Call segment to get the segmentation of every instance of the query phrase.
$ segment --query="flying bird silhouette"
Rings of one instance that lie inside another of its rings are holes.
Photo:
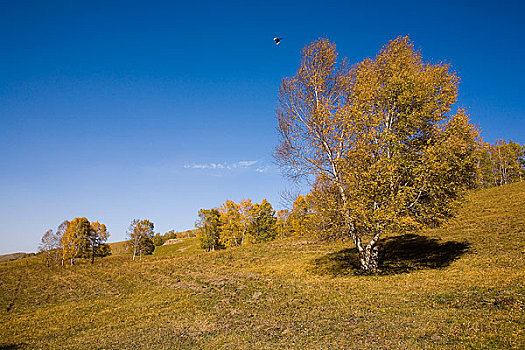
[[[279,45],[281,40],[284,38],[282,37],[274,37],[273,40],[275,41],[276,45]]]

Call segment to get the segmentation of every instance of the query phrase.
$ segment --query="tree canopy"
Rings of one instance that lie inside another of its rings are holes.
[[[295,76],[282,80],[277,116],[281,142],[275,153],[276,159],[291,177],[298,178],[305,176],[313,177],[316,182],[313,193],[317,203],[323,203],[328,219],[338,219],[337,225],[353,240],[359,253],[362,272],[376,272],[378,259],[377,242],[384,233],[438,224],[450,216],[466,190],[475,182],[478,140],[478,132],[469,122],[468,116],[461,109],[454,114],[448,114],[456,100],[459,79],[447,63],[425,63],[408,37],[400,37],[386,44],[375,58],[368,58],[353,66],[337,62],[338,55],[334,44],[322,38],[304,48],[299,69]]]
[[[220,238],[221,228],[221,221],[220,214],[219,210],[215,209],[200,209],[198,215],[198,219],[195,225],[198,231],[196,236],[199,237],[201,243],[201,247],[207,251],[213,251],[224,247],[222,243]]]
[[[238,204],[231,200],[228,200],[217,209],[201,209],[198,214],[199,218],[196,222],[197,234],[201,242],[201,248],[206,249],[207,251],[225,248],[233,248],[244,244],[264,242],[275,239],[277,232],[277,219],[275,215],[275,211],[269,202],[265,198],[259,203],[253,204],[250,199],[244,199]]]
[[[133,253],[132,259],[134,260],[138,254],[141,261],[143,254],[152,254],[155,249],[155,246],[153,241],[154,233],[154,223],[146,219],[134,219],[131,223],[128,230],[127,235],[128,239],[127,243]]]
[[[109,237],[109,233],[105,225],[98,222],[94,222],[90,223],[88,219],[84,217],[78,217],[70,221],[64,221],[59,227],[56,234],[59,235],[62,250],[63,260],[70,259],[72,266],[77,258],[90,258],[93,264],[96,256],[102,257],[111,254],[110,246],[104,243]]]

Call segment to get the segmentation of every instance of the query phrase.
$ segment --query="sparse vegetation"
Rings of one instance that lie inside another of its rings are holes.
[[[42,263],[31,263],[35,257],[0,263],[0,348],[23,349],[107,349],[111,348],[142,349],[291,349],[324,349],[379,348],[438,349],[453,348],[520,349],[524,347],[525,267],[523,256],[525,249],[525,182],[471,192],[456,218],[441,228],[417,232],[411,235],[393,234],[385,237],[382,244],[390,246],[378,263],[382,274],[370,276],[355,275],[358,265],[356,249],[348,242],[319,242],[307,237],[296,237],[208,253],[200,250],[197,238],[183,239],[181,243],[158,247],[153,255],[144,257],[141,263],[132,262],[128,255],[113,254],[92,264],[80,259],[76,266],[46,268]]]
[[[171,230],[163,234],[157,233],[154,235],[153,240],[155,246],[162,246],[166,241],[174,239],[186,238],[195,237],[196,235],[196,230],[194,229],[192,230],[187,230],[179,232],[174,231],[176,230]]]

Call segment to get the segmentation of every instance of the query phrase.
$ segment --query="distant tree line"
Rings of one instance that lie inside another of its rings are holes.
[[[71,265],[75,264],[76,259],[81,258],[90,259],[93,264],[96,257],[103,257],[111,254],[111,249],[109,245],[105,243],[109,236],[106,226],[98,222],[90,222],[86,217],[78,217],[70,221],[66,220],[61,223],[56,231],[50,230],[46,231],[41,240],[39,250],[43,255],[45,263],[49,267],[52,263],[64,265],[65,260],[69,260]]]
[[[178,239],[194,237],[196,236],[196,234],[195,230],[188,230],[179,232],[174,230],[171,230],[163,234],[159,233],[155,233],[154,237],[153,238],[153,242],[155,246],[161,246],[167,241],[171,239]]]
[[[346,238],[344,231],[345,220],[339,209],[341,205],[337,198],[337,190],[328,188],[321,183],[317,182],[310,193],[296,197],[290,209],[285,209],[275,212],[269,202],[264,199],[261,204],[253,203],[249,198],[238,203],[228,200],[218,208],[200,210],[196,222],[197,236],[200,240],[201,248],[210,251],[263,242],[279,238],[298,236],[308,236],[325,240]],[[498,140],[493,144],[479,142],[476,147],[477,151],[475,158],[477,167],[471,180],[469,188],[489,187],[502,185],[525,180],[525,147],[513,141]],[[170,231],[161,236],[158,232],[153,238],[156,246],[161,245],[169,239],[182,238],[196,235],[194,230],[182,232]]]
[[[65,261],[69,261],[70,265],[74,265],[77,259],[90,259],[93,264],[96,257],[103,257],[111,255],[111,247],[106,242],[109,236],[109,233],[105,225],[98,222],[91,222],[87,219],[83,217],[81,218],[76,218],[70,221],[66,220],[61,223],[55,232],[51,229],[45,232],[42,238],[39,246],[39,250],[43,257],[45,265],[49,266],[52,264],[59,264],[64,265]],[[125,242],[126,249],[132,254],[132,261],[138,257],[140,261],[143,255],[149,255],[153,253],[156,246],[163,245],[168,239],[194,237],[196,236],[195,230],[189,230],[181,232],[176,232],[172,230],[162,235],[160,233],[154,234],[154,223],[147,219],[133,219],[126,233],[127,240]]]
[[[479,173],[478,182],[481,187],[486,187],[499,186],[511,183],[525,180],[525,146],[511,140],[508,141],[499,139],[494,144],[485,143],[481,143],[479,163]]]
[[[277,219],[275,211],[270,203],[265,199],[260,203],[253,203],[249,198],[238,203],[228,200],[218,208],[210,209],[201,209],[198,214],[198,219],[195,225],[197,229],[197,237],[199,237],[201,248],[210,251],[220,249],[237,247],[246,244],[251,244],[269,241],[275,239],[277,235]]]

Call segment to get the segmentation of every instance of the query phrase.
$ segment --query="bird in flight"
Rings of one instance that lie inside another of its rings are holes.
[[[275,41],[276,45],[279,45],[281,40],[284,38],[282,37],[274,37],[273,40]]]

